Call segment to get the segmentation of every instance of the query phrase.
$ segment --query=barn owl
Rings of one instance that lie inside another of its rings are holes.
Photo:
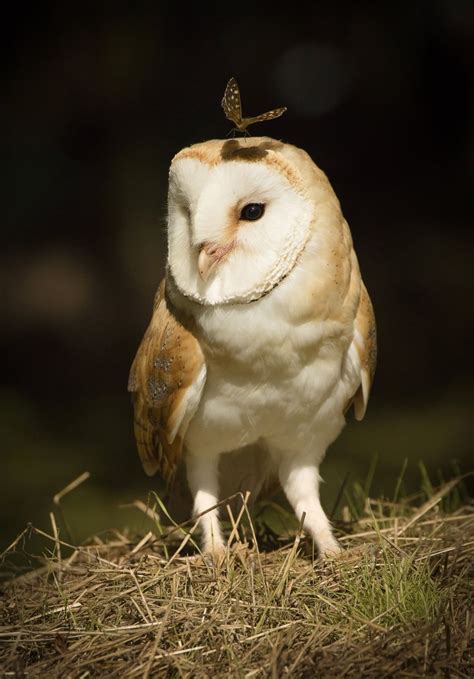
[[[278,478],[293,509],[323,556],[337,554],[340,549],[319,499],[319,468],[327,449],[343,429],[346,412],[352,404],[358,421],[364,417],[376,365],[376,326],[371,302],[362,280],[348,225],[329,181],[303,149],[265,137],[249,137],[244,139],[212,140],[186,147],[172,159],[169,176],[168,215],[168,257],[166,271],[155,298],[152,317],[131,368],[129,382],[135,413],[134,426],[137,445],[145,471],[150,475],[158,471],[170,483],[183,460],[196,515],[200,515],[203,551],[216,554],[224,550],[225,542],[217,510],[205,511],[217,504],[224,489],[250,490],[255,498],[269,478]]]

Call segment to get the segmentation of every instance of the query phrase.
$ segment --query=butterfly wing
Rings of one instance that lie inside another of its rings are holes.
[[[262,122],[280,117],[287,109],[287,107],[280,107],[269,111],[260,115],[252,117],[244,118],[242,122],[242,127],[247,127],[252,124]]]
[[[226,118],[232,121],[238,127],[242,121],[242,113],[240,91],[236,80],[232,77],[228,82],[224,95],[221,102],[221,105],[224,111]]]

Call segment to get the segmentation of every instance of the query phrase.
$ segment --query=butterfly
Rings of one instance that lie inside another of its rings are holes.
[[[286,106],[274,109],[260,115],[246,118],[242,117],[242,111],[240,91],[237,82],[232,76],[227,84],[225,92],[221,102],[226,118],[232,121],[235,125],[237,130],[246,132],[248,126],[252,124],[276,118],[282,115],[287,110]]]

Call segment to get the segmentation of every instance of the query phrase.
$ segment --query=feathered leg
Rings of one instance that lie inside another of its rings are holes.
[[[194,503],[193,512],[195,516],[206,512],[200,519],[203,541],[203,552],[217,554],[225,549],[225,545],[219,521],[217,509],[206,511],[219,502],[218,476],[218,456],[204,457],[188,454],[186,460],[187,476]]]
[[[319,485],[320,479],[318,471],[318,466],[298,457],[281,460],[279,471],[279,478],[286,495],[295,512],[297,518],[301,521],[302,514],[305,513],[303,528],[309,533],[315,542],[322,556],[329,556],[337,554],[342,550],[333,535],[331,526],[320,503],[319,492]]]

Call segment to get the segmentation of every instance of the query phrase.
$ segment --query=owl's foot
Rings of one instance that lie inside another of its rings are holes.
[[[226,559],[227,549],[225,543],[218,543],[206,544],[203,546],[202,555],[203,560],[208,566],[213,567],[220,569]]]
[[[339,544],[332,535],[327,538],[323,540],[318,540],[318,547],[321,559],[329,559],[339,557],[343,554],[343,550]]]

